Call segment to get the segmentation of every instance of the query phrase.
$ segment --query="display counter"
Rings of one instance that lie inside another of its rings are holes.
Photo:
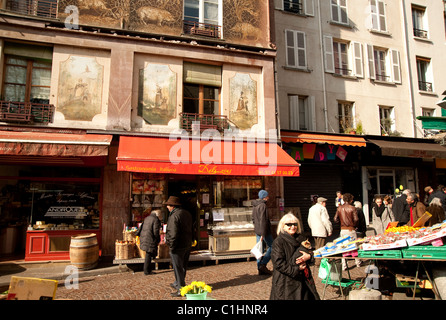
[[[81,229],[77,230],[27,230],[26,241],[25,261],[61,260],[70,260],[70,244],[72,236],[95,233],[97,237],[100,237],[100,233],[98,229]]]

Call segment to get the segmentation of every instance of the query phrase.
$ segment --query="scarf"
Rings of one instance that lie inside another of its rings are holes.
[[[377,217],[381,217],[383,213],[385,210],[386,206],[383,204],[380,205],[382,206],[378,206],[375,202],[374,206],[375,210],[375,213]]]

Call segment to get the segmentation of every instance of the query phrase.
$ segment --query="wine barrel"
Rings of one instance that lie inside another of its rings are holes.
[[[95,268],[97,266],[99,258],[99,248],[96,236],[93,232],[92,234],[78,235],[71,237],[70,248],[70,258],[71,264],[78,268],[83,270]]]

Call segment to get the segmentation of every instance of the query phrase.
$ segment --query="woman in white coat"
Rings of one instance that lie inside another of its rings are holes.
[[[315,242],[315,248],[317,249],[325,245],[327,236],[331,236],[333,230],[331,222],[330,223],[328,212],[326,208],[326,204],[327,198],[319,197],[316,204],[315,204],[309,209],[308,222],[310,228]]]
[[[389,223],[395,220],[391,209],[383,203],[383,197],[379,196],[375,198],[375,202],[372,206],[372,225],[376,232],[376,234],[383,234],[385,231]]]

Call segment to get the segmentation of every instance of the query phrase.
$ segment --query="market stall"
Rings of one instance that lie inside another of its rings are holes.
[[[377,264],[384,261],[396,260],[405,263],[415,263],[415,277],[411,277],[403,274],[395,274],[396,287],[402,287],[409,282],[414,282],[413,289],[414,297],[416,288],[428,288],[432,289],[436,297],[441,299],[438,291],[426,265],[427,262],[437,263],[446,261],[446,246],[443,240],[446,235],[446,220],[442,222],[428,227],[417,227],[417,222],[411,227],[407,226],[399,227],[388,227],[384,233],[354,240],[347,236],[340,237],[329,243],[325,246],[314,251],[315,257],[323,259],[327,257],[337,270],[339,267],[335,260],[344,259],[356,259],[369,260]],[[424,271],[427,281],[420,280],[420,272]],[[334,282],[341,287],[342,276]]]

